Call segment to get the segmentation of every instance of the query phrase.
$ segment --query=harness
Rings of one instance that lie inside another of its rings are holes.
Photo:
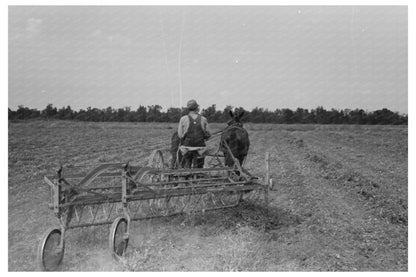
[[[224,140],[224,134],[227,133],[225,132],[229,130],[236,129],[241,130],[247,132],[246,129],[243,128],[243,124],[238,122],[235,123],[231,125],[226,127],[222,132],[220,142],[220,147],[223,143],[227,143]]]

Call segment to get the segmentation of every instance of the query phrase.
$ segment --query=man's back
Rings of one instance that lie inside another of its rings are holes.
[[[207,119],[203,116],[202,116],[195,112],[192,111],[188,113],[190,114],[181,117],[178,128],[178,134],[179,138],[183,139],[188,131],[191,122],[195,125],[200,125],[201,128],[203,133],[204,137],[209,137],[207,130],[207,126],[208,124]]]

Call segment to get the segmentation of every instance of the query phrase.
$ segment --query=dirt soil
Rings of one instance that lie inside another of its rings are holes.
[[[186,215],[136,222],[132,226],[127,256],[120,262],[113,261],[107,249],[109,226],[94,227],[67,231],[65,257],[59,270],[66,271],[408,271],[408,126],[276,125],[246,124],[252,145],[245,167],[254,175],[264,176],[264,153],[269,150],[271,157],[271,176],[275,183],[270,193],[269,211],[259,203],[245,201],[235,208],[193,215]],[[30,122],[9,122],[8,193],[8,259],[9,271],[37,271],[37,247],[45,231],[59,225],[52,211],[48,209],[49,189],[43,182],[43,175],[53,174],[59,163],[85,165],[106,162],[121,162],[132,161],[145,164],[152,150],[168,146],[175,124],[123,123],[96,123],[53,121],[34,121]],[[213,124],[213,132],[225,126]]]

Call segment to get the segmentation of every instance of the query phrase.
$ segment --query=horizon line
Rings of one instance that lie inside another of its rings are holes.
[[[212,104],[201,108],[201,105],[199,105],[200,111],[201,111],[215,105],[217,111],[224,111],[227,107],[231,107],[232,110],[243,108],[243,110],[250,112],[256,108],[261,109],[265,111],[274,112],[277,110],[281,110],[288,109],[294,111],[301,109],[311,111],[321,107],[326,110],[329,111],[333,110],[342,111],[348,110],[352,111],[357,110],[362,110],[367,113],[376,111],[386,109],[399,114],[408,116],[407,112],[394,111],[386,107],[384,107],[372,110],[361,108],[327,108],[322,105],[318,105],[317,107],[313,108],[307,108],[297,107],[293,109],[288,107],[271,109],[257,106],[253,108],[249,109],[241,106],[235,106],[227,104],[222,109],[217,107],[217,104]],[[109,106],[102,108],[100,108],[89,106],[85,108],[74,109],[71,105],[66,105],[59,107],[49,102],[44,108],[32,108],[24,105],[17,105],[16,112],[20,106],[22,106],[25,108],[34,109],[40,111],[44,109],[49,105],[53,105],[51,106],[58,109],[69,107],[74,111],[78,111],[85,110],[89,108],[93,109],[104,110],[108,108],[116,109],[122,109],[129,108],[133,110],[132,106],[115,107]],[[152,105],[140,105],[135,108],[136,111],[140,107],[144,107],[146,108],[157,105],[161,106],[161,111],[167,112],[170,108],[185,110],[188,108],[186,107],[181,107],[183,108],[171,106],[167,108],[163,108],[160,104],[154,104]],[[8,107],[12,111],[16,111],[9,107]]]

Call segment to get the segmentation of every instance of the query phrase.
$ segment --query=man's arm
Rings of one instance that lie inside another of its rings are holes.
[[[181,117],[178,127],[178,135],[181,140],[183,138],[186,131],[185,128],[186,130],[186,122],[185,122],[187,118],[188,117]]]
[[[204,139],[208,140],[211,136],[210,131],[209,133],[207,126],[208,128],[208,122],[206,118],[202,116],[201,121],[202,128],[204,132]]]

